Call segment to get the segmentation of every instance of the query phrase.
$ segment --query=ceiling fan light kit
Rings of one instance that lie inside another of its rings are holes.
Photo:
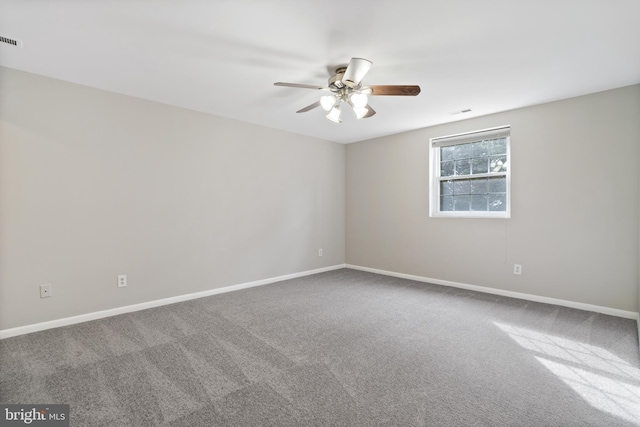
[[[297,111],[297,113],[307,112],[319,106],[328,113],[325,118],[336,123],[341,123],[341,103],[347,103],[352,107],[357,119],[367,118],[376,114],[375,110],[368,104],[369,100],[368,96],[417,96],[420,92],[420,87],[416,85],[390,85],[362,86],[361,82],[372,66],[372,62],[362,58],[352,58],[348,65],[336,68],[335,73],[329,78],[327,87],[305,84],[275,82],[274,86],[280,86],[328,91],[332,94],[321,96],[319,101]]]
[[[331,110],[326,116],[327,119],[333,122],[337,123],[341,123],[343,121],[340,117],[341,112],[340,107],[340,105],[335,105]]]
[[[351,94],[350,99],[351,103],[353,106],[353,108],[365,108],[368,103],[368,98],[366,94],[356,92]]]
[[[320,98],[321,107],[326,111],[330,111],[333,107],[338,101],[338,98],[334,95],[325,95]]]
[[[366,108],[362,108],[354,107],[353,109],[357,119],[360,119],[368,117],[367,114],[370,110]]]

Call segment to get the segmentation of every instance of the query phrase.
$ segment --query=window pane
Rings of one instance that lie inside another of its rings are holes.
[[[474,211],[487,211],[487,195],[472,195],[471,198],[471,210]]]
[[[506,138],[500,138],[498,139],[490,140],[488,141],[489,149],[489,154],[506,154]]]
[[[440,168],[441,172],[440,176],[450,176],[454,175],[454,167],[455,165],[453,161],[449,161],[445,162],[441,162]]]
[[[488,160],[485,156],[484,158],[475,158],[471,159],[472,168],[472,172],[470,173],[474,174],[487,173],[488,171]]]
[[[440,210],[443,211],[452,211],[453,209],[453,196],[443,196],[441,197]]]
[[[453,185],[454,195],[458,195],[463,194],[467,195],[470,194],[470,181],[466,179],[462,179],[464,180],[458,180],[454,181]]]
[[[447,195],[453,195],[453,181],[449,180],[450,181],[441,181],[440,186],[440,194],[444,196]]]
[[[472,157],[484,157],[488,155],[489,154],[488,147],[488,142],[486,141],[480,141],[472,144]]]
[[[491,193],[506,193],[506,177],[497,177],[495,178],[489,178],[488,181],[488,192]]]
[[[487,178],[478,178],[470,180],[470,193],[473,194],[487,194],[488,192],[488,182]]]
[[[507,169],[507,162],[506,155],[502,155],[504,156],[491,156],[490,159],[490,171],[493,172],[505,172]]]
[[[506,209],[506,194],[493,194],[489,195],[489,211],[505,211]]]
[[[471,157],[471,145],[473,144],[468,143],[466,144],[462,144],[453,146],[454,148],[454,158],[457,159],[467,159]]]
[[[453,160],[454,158],[454,154],[455,146],[444,146],[446,147],[441,147],[441,161]]]
[[[461,196],[454,196],[454,210],[457,211],[469,211],[470,205],[470,196],[468,195],[465,195]]]
[[[471,172],[471,163],[470,159],[465,159],[467,160],[457,160],[455,163],[455,175],[469,175]]]

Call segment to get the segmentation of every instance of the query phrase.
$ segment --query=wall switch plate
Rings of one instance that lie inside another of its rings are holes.
[[[127,285],[127,276],[125,275],[118,275],[117,278],[117,283],[118,287],[126,287]]]
[[[323,250],[321,247],[318,251],[318,256],[323,256]]]
[[[40,298],[44,298],[51,297],[52,295],[52,285],[50,284],[42,284],[44,285],[40,285]]]
[[[514,267],[513,274],[517,275],[521,275],[522,273],[522,265],[518,264],[514,264]]]

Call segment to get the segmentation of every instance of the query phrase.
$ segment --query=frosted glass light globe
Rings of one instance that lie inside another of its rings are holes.
[[[354,108],[365,108],[368,103],[368,99],[367,95],[360,93],[354,93],[350,96],[351,103],[352,103]]]
[[[335,96],[331,95],[325,95],[320,98],[320,102],[321,106],[325,111],[329,111],[333,108],[336,103],[337,99]]]

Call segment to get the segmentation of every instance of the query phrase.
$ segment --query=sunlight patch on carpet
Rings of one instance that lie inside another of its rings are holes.
[[[556,336],[527,329],[494,322],[496,326],[506,333],[524,348],[534,353],[535,359],[569,386],[593,407],[628,421],[640,424],[640,370],[603,348]]]

